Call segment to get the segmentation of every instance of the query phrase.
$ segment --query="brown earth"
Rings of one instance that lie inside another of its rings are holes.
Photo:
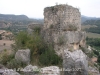
[[[15,42],[11,40],[0,40],[0,51],[4,50],[5,49],[10,50],[11,48],[11,44],[13,44]]]

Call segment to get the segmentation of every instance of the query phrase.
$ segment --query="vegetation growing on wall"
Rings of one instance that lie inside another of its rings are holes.
[[[0,33],[0,40],[2,40],[2,37]]]
[[[64,45],[66,42],[65,38],[63,37],[65,36],[59,36],[58,39],[58,45]]]
[[[77,31],[77,27],[75,25],[69,24],[68,26],[63,29],[63,31]]]
[[[16,38],[15,45],[17,45],[13,47],[17,47],[17,51],[19,49],[25,48],[29,48],[31,51],[31,64],[37,64],[41,66],[57,65],[58,65],[62,63],[62,59],[57,55],[56,54],[52,46],[53,45],[50,45],[46,44],[42,38],[39,34],[38,31],[40,29],[36,28],[38,29],[34,31],[37,31],[32,34],[34,35],[29,35],[28,33],[24,32],[17,33],[19,34],[16,36]]]

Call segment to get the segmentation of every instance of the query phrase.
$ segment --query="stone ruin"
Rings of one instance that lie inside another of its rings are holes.
[[[60,5],[58,5],[50,7],[46,7],[44,10],[44,18],[43,35],[46,42],[53,45],[55,52],[56,50],[57,55],[61,56],[63,59],[63,68],[65,69],[64,71],[64,75],[88,75],[88,63],[87,56],[81,49],[81,47],[85,47],[85,45],[86,33],[82,31],[81,30],[81,15],[78,9],[79,8],[75,8],[71,6],[64,4]]]
[[[46,42],[50,44],[50,43],[53,44],[54,48],[54,49],[58,55],[62,56],[63,54],[63,50],[68,49],[71,51],[76,50],[78,50],[80,46],[85,46],[85,41],[86,35],[85,37],[85,32],[82,32],[81,29],[81,15],[78,8],[75,8],[66,4],[61,4],[63,5],[58,5],[50,7],[46,7],[44,10],[44,19],[43,34],[44,38]]]
[[[79,8],[75,8],[71,6],[67,5],[55,5],[57,6],[47,7],[44,9],[44,29],[53,28],[58,31],[72,31],[74,30],[77,31],[75,30],[80,31],[81,29],[81,15],[78,9]],[[73,27],[73,30],[70,28]]]

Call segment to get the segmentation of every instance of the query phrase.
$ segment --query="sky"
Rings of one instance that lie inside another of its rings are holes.
[[[43,18],[44,16],[43,17],[44,8],[47,7],[56,5],[56,3],[59,4],[67,4],[72,6],[75,7],[79,8],[79,9],[81,13],[81,15],[87,16],[90,17],[100,17],[100,0],[0,0],[0,14],[10,14],[21,15],[25,15],[31,18]]]

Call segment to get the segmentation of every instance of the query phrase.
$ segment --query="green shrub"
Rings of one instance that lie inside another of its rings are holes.
[[[12,53],[11,54],[9,50],[3,50],[5,51],[1,52],[0,57],[0,63],[4,65],[7,65],[7,61],[8,62],[15,57],[14,56]]]
[[[39,58],[39,62],[40,64],[45,66],[56,65],[61,65],[62,64],[62,60],[61,57],[60,57],[57,55],[56,54],[52,47],[49,46],[47,50],[44,50],[46,51],[42,53]]]
[[[58,45],[64,45],[62,44],[66,43],[64,36],[60,36],[58,39]]]
[[[25,48],[27,48],[27,45],[26,47],[28,40],[29,42],[30,38],[27,32],[24,32],[22,31],[18,33],[15,38],[15,43],[16,47],[20,49]]]
[[[58,65],[62,63],[62,59],[57,55],[56,54],[53,48],[54,47],[52,47],[46,43],[40,35],[34,32],[33,35],[29,35],[26,33],[21,33],[23,32],[19,33],[16,37],[15,45],[11,45],[14,47],[16,47],[20,49],[21,48],[29,48],[31,51],[31,58],[30,56],[31,60],[31,64],[34,65],[38,65],[38,64],[47,66],[48,65]],[[12,61],[13,62],[15,61],[13,60],[9,62],[8,65],[11,65]],[[61,42],[59,43],[61,44],[65,41]],[[36,32],[39,32],[37,30],[36,28]],[[63,40],[63,39],[64,38],[60,39]],[[23,42],[24,40],[24,44]]]
[[[100,63],[100,56],[99,54],[97,62]]]
[[[83,52],[89,57],[91,58],[96,55],[94,53],[93,51],[89,51],[88,49],[84,47],[80,47]]]
[[[7,67],[10,68],[14,69],[14,68],[18,69],[16,68],[25,67],[27,65],[23,63],[16,60],[17,59],[13,59],[8,62],[7,63]]]
[[[40,34],[41,28],[42,27],[36,26],[33,30],[35,31],[33,32]]]
[[[63,29],[63,31],[77,31],[77,27],[74,25],[69,24],[68,26]]]
[[[2,40],[2,35],[0,33],[0,40]]]
[[[69,29],[67,30],[72,31],[76,31],[77,29],[78,28],[74,25],[69,25]]]
[[[50,29],[54,28],[53,27],[53,25],[50,25]]]

